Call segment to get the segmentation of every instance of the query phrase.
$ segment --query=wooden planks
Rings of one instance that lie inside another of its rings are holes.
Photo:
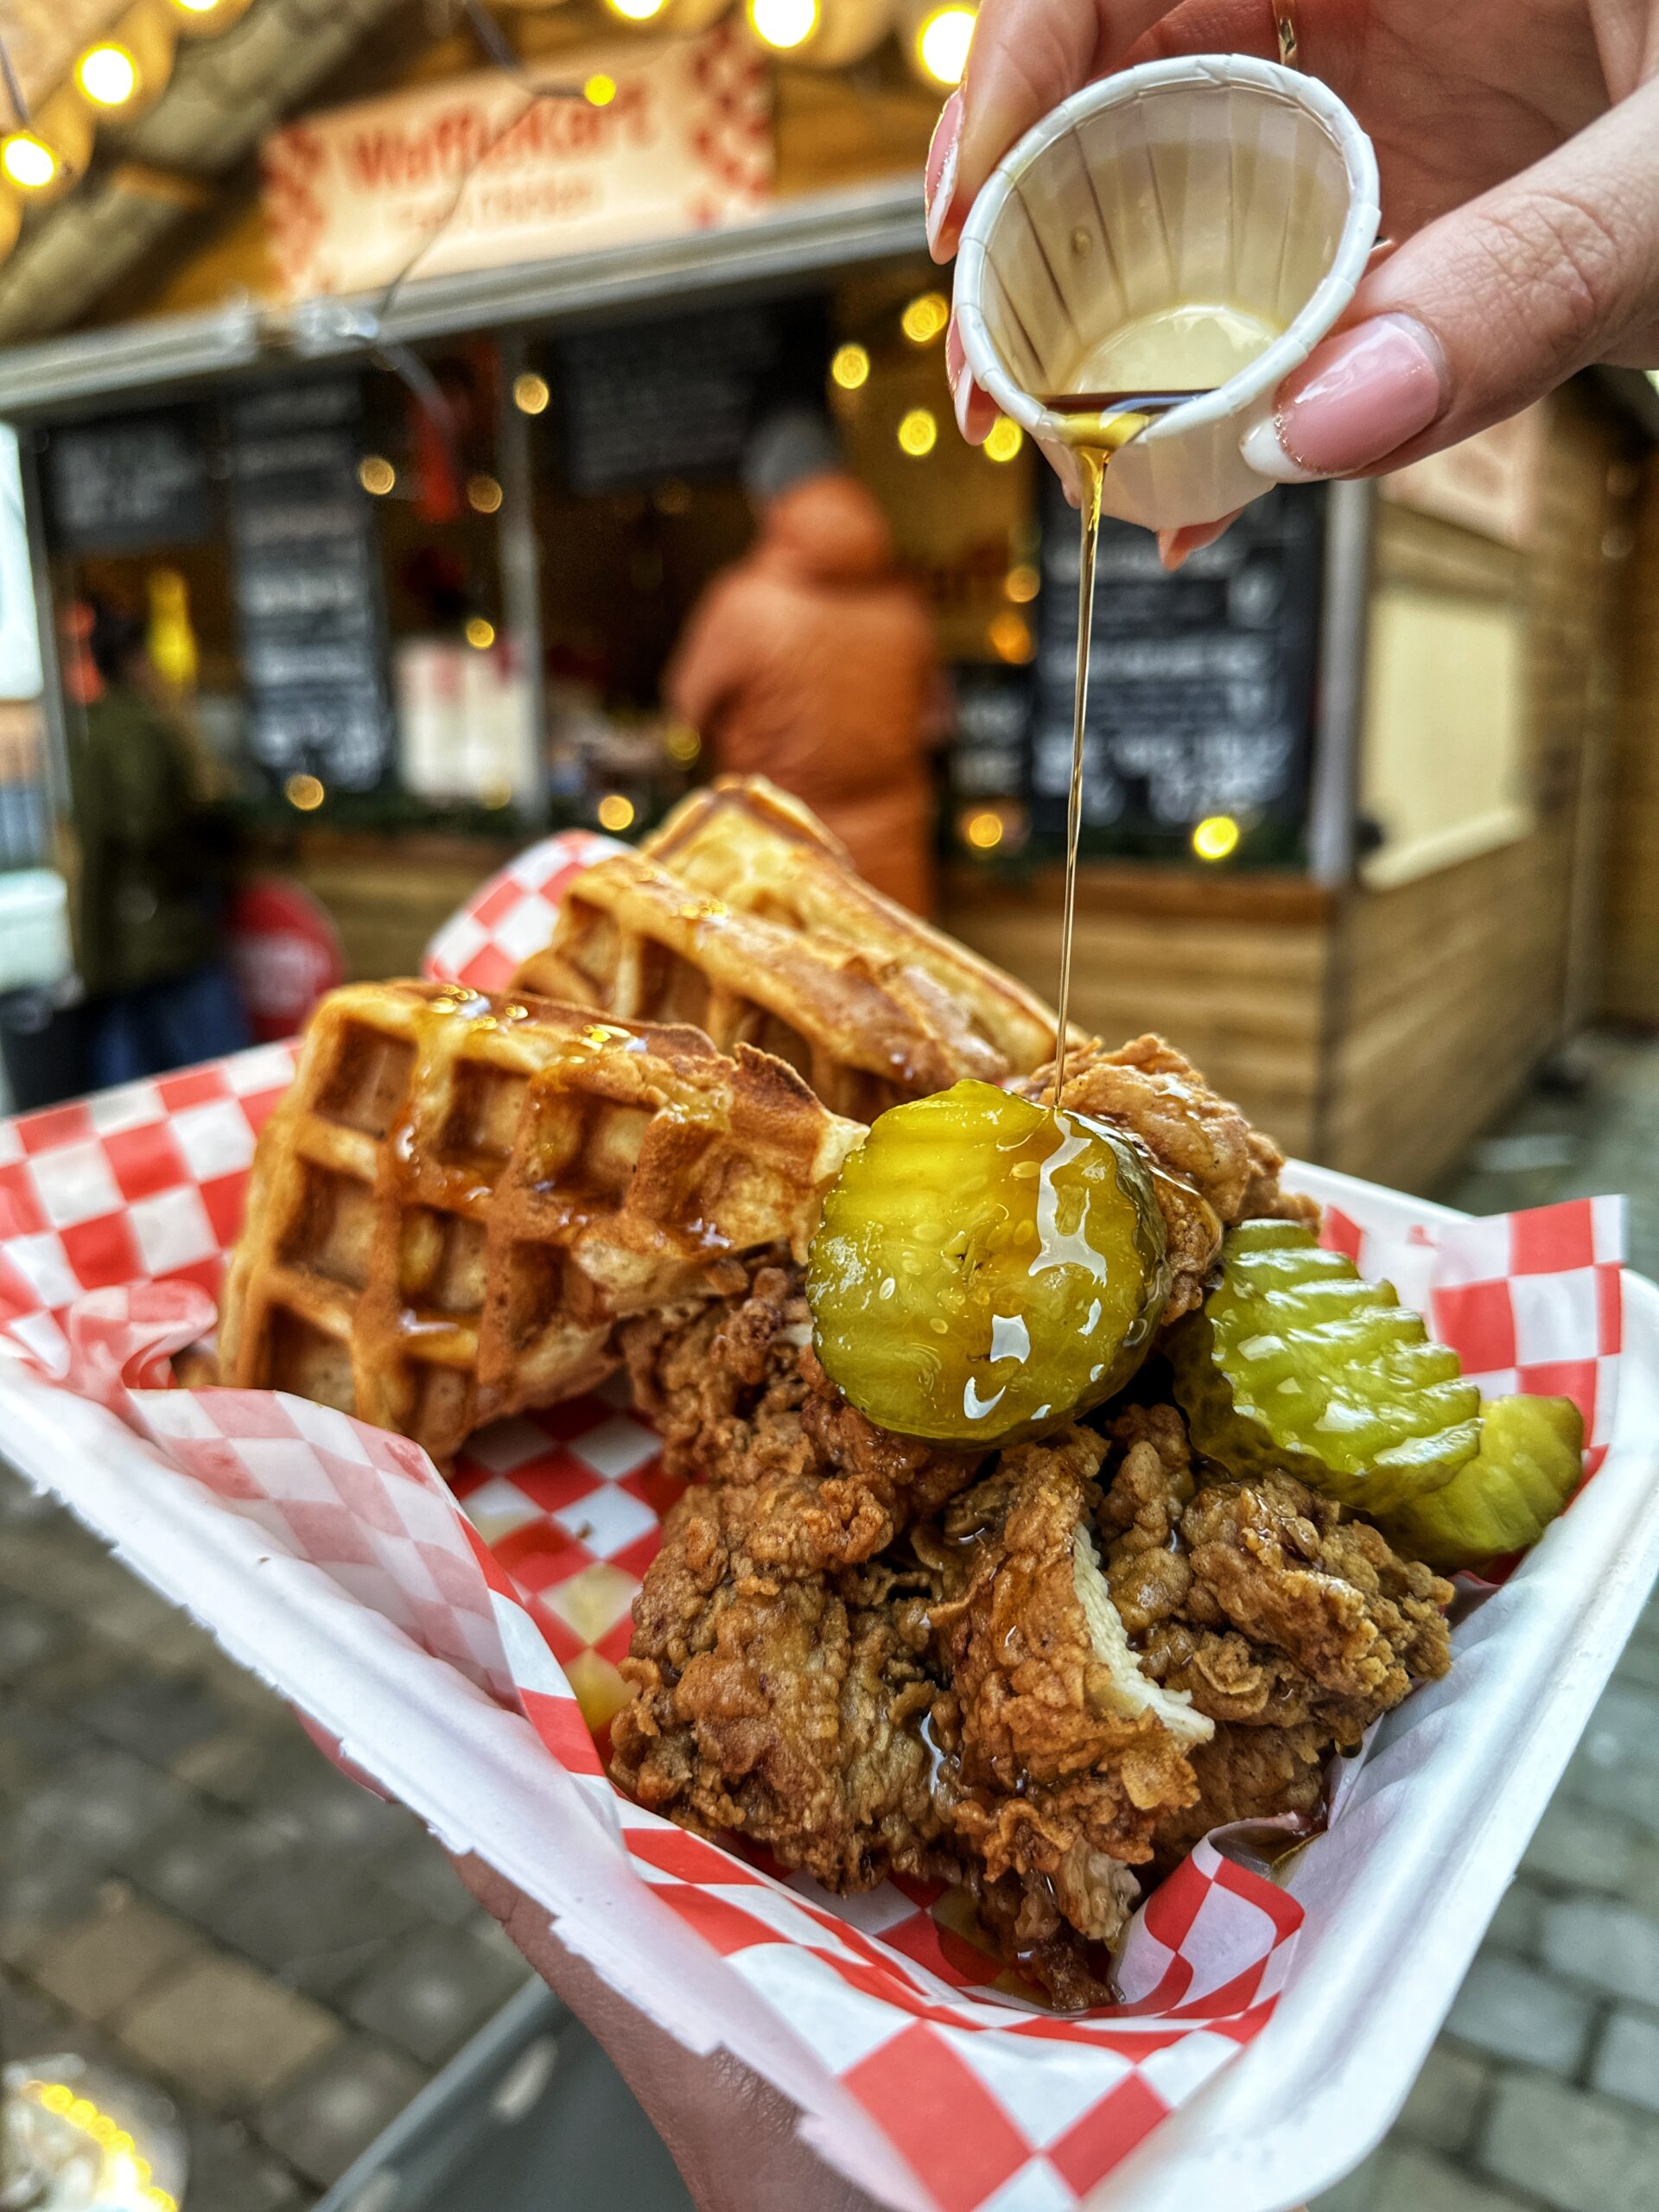
[[[1659,451],[1640,466],[1629,465],[1631,497],[1628,520],[1620,522],[1630,544],[1621,679],[1615,712],[1612,804],[1610,809],[1608,864],[1605,887],[1605,956],[1601,977],[1600,1009],[1613,1019],[1659,1026]]]
[[[1074,953],[1073,997],[1077,1022],[1114,1043],[1154,1028],[1192,1058],[1209,1079],[1290,1150],[1306,1154],[1313,1144],[1328,927],[1319,902],[1303,902],[1302,918],[1290,921],[1122,912],[1080,900]],[[1059,912],[1039,884],[1030,895],[982,891],[971,900],[959,884],[942,918],[944,927],[1052,1001],[1057,986]]]
[[[1619,451],[1618,430],[1584,399],[1567,392],[1551,404],[1535,543],[1524,556],[1476,541],[1459,546],[1452,526],[1390,508],[1376,545],[1381,573],[1458,589],[1511,594],[1527,625],[1528,774],[1536,825],[1529,837],[1392,890],[1352,893],[1333,942],[1331,1049],[1319,1126],[1319,1157],[1341,1168],[1412,1189],[1431,1188],[1517,1093],[1541,1061],[1584,1016],[1584,977],[1593,967],[1597,947],[1581,892],[1600,878],[1601,791],[1611,726],[1618,579],[1609,543],[1609,467]]]

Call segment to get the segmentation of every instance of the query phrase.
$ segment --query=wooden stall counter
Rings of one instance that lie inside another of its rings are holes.
[[[1156,1029],[1190,1057],[1214,1084],[1295,1154],[1317,1153],[1325,1061],[1325,997],[1333,903],[1330,893],[1290,874],[1200,877],[1192,870],[1120,865],[1085,865],[1079,876],[1072,984],[1074,1017],[1079,1025],[1112,1040]],[[1063,874],[1046,866],[1020,884],[963,867],[947,875],[942,912],[943,926],[1052,1001],[1057,991]]]

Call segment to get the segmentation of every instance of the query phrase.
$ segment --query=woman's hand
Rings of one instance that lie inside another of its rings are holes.
[[[1294,13],[1300,63],[1344,98],[1374,140],[1382,173],[1383,246],[1339,327],[1281,389],[1277,415],[1248,456],[1263,474],[1285,480],[1375,473],[1439,449],[1520,410],[1591,362],[1659,365],[1659,0],[1282,0]],[[974,198],[1002,155],[1035,122],[1084,83],[1139,61],[1195,52],[1239,51],[1274,59],[1278,47],[1272,0],[982,0],[965,86],[945,104],[926,167],[930,241],[936,260],[951,256]],[[977,443],[996,415],[973,384],[953,325],[946,356],[960,425]]]

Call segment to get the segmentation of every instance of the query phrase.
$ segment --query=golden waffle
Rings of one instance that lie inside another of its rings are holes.
[[[763,779],[728,778],[688,798],[640,849],[598,862],[566,890],[552,943],[518,970],[514,988],[586,1001],[626,1019],[695,1022],[726,1051],[745,1041],[788,1061],[835,1111],[868,1121],[890,1104],[944,1088],[964,1076],[995,1081],[1030,1071],[1053,1055],[1054,1016],[1026,989],[861,882],[843,850],[807,810]]]
[[[259,1136],[245,1219],[227,1278],[219,1336],[220,1377],[228,1384],[287,1389],[411,1436],[442,1459],[483,1422],[591,1387],[615,1365],[612,1325],[620,1318],[730,1288],[736,1254],[782,1243],[804,1258],[823,1189],[863,1130],[828,1113],[791,1069],[745,1046],[726,1058],[695,1030],[625,1024],[572,1007],[487,998],[453,987],[404,982],[349,987],[329,995],[314,1017],[293,1085]]]

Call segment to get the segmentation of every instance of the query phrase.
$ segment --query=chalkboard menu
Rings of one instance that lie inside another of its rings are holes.
[[[214,505],[208,467],[209,439],[200,410],[187,407],[112,418],[54,429],[50,435],[43,474],[54,544],[67,552],[92,555],[154,550],[201,541],[213,526]]]
[[[332,787],[360,791],[378,783],[390,760],[391,739],[381,593],[367,503],[355,476],[362,449],[359,390],[354,379],[286,385],[232,399],[227,410],[235,588],[254,758],[275,776],[308,770]]]
[[[1216,544],[1195,555],[1174,577],[1163,573],[1152,535],[1110,518],[1102,523],[1097,564],[1084,790],[1084,841],[1094,851],[1155,854],[1185,849],[1192,825],[1212,814],[1235,817],[1245,832],[1242,853],[1284,859],[1298,855],[1306,819],[1318,652],[1325,491],[1320,486],[1281,487],[1249,507]],[[1064,835],[1071,765],[1079,546],[1077,518],[1052,481],[1046,485],[1031,772],[1034,827],[1046,838]]]
[[[958,664],[950,671],[954,708],[949,758],[949,784],[952,797],[963,802],[1023,798],[1026,787],[1032,688],[1026,670],[974,664]]]
[[[753,427],[767,410],[809,391],[821,404],[823,324],[820,303],[698,312],[570,336],[558,345],[564,482],[574,493],[595,494],[651,485],[664,477],[734,473]],[[811,365],[804,385],[796,372],[804,353]]]

